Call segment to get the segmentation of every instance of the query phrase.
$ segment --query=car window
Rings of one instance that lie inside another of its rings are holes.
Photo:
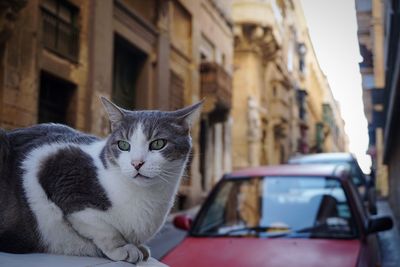
[[[346,196],[339,180],[322,177],[278,177],[274,176],[239,180],[227,180],[222,183],[207,206],[202,211],[194,225],[192,232],[193,235],[212,236],[227,235],[231,236],[254,235],[272,237],[284,233],[288,236],[322,238],[354,238],[356,234],[352,216]]]
[[[235,185],[232,183],[228,183],[223,186],[219,192],[213,200],[208,209],[207,214],[202,223],[203,231],[208,231],[209,229],[213,229],[224,223],[225,219],[224,219],[228,201],[230,195],[236,193],[232,189]]]

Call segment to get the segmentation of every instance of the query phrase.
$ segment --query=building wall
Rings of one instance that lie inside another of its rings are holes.
[[[9,129],[31,125],[38,122],[39,95],[42,73],[47,73],[75,87],[67,112],[67,122],[76,128],[105,137],[109,132],[109,123],[99,99],[100,95],[118,99],[116,82],[119,78],[115,67],[123,50],[130,51],[127,55],[139,64],[130,71],[136,78],[132,85],[134,91],[128,99],[123,99],[123,104],[136,109],[155,109],[170,110],[194,103],[204,97],[205,101],[200,121],[192,130],[193,152],[186,176],[182,183],[177,204],[181,207],[191,206],[201,201],[222,175],[232,169],[253,165],[285,163],[294,154],[314,152],[316,145],[316,124],[323,120],[323,103],[334,103],[327,81],[319,66],[308,34],[305,20],[299,3],[295,1],[261,1],[173,0],[169,1],[113,0],[91,1],[73,0],[69,2],[79,9],[78,23],[79,29],[79,57],[75,60],[69,60],[43,46],[42,16],[40,7],[45,0],[31,0],[21,11],[12,36],[3,46],[0,56],[2,67],[0,71],[0,126]],[[337,124],[341,137],[325,140],[323,151],[343,150],[339,143],[344,143],[343,125]],[[306,118],[300,118],[298,90],[303,90],[308,94],[304,103]],[[211,76],[205,76],[202,70],[209,65],[214,69]],[[339,109],[333,108],[334,122],[341,121]],[[302,138],[308,144],[304,151],[299,149]],[[299,49],[301,43],[307,50],[302,56]],[[207,86],[202,83],[211,77],[212,81]],[[303,56],[304,68],[299,64]]]
[[[400,5],[399,1],[384,1],[385,19],[384,25],[386,34],[384,43],[385,51],[385,70],[386,68],[384,95],[385,99],[385,118],[383,138],[383,162],[387,164],[389,179],[389,199],[396,218],[398,223],[400,217],[400,210],[398,205],[400,192],[400,169],[398,163],[400,159],[400,144],[399,140],[400,128],[400,67],[400,54],[399,50],[400,36],[400,30],[399,26],[400,16]],[[400,228],[399,223],[397,227]]]
[[[360,70],[363,77],[363,91],[364,109],[369,123],[370,137],[369,152],[371,156],[374,170],[376,174],[376,185],[381,195],[388,197],[395,216],[400,219],[400,210],[398,206],[400,191],[400,171],[398,163],[400,159],[399,124],[400,126],[399,111],[400,78],[399,69],[400,64],[399,47],[399,32],[400,8],[399,1],[359,0],[356,3],[358,26],[358,37],[363,60],[360,64]]]
[[[386,162],[388,167],[389,181],[388,189],[389,201],[397,220],[397,222],[400,217],[400,208],[398,204],[400,200],[400,183],[399,179],[400,175],[400,164],[399,166],[400,158],[400,142],[399,138],[393,137],[393,142],[392,144],[393,148]],[[397,123],[397,135],[393,135],[397,137],[400,133],[399,129],[400,119]],[[400,223],[396,226],[400,229]]]
[[[19,127],[29,125],[36,123],[36,119],[37,109],[36,105],[37,93],[36,88],[39,82],[37,78],[37,66],[36,62],[31,60],[38,54],[37,28],[38,20],[38,11],[34,12],[30,12],[28,8],[32,9],[37,7],[38,1],[30,1],[24,9],[19,13],[19,19],[15,22],[14,29],[11,36],[4,45],[3,56],[0,70],[3,77],[0,89],[2,102],[0,106],[0,113],[1,127],[8,129],[15,127]],[[25,54],[20,52],[25,50]]]
[[[68,117],[68,122],[73,126],[81,130],[87,130],[88,127],[85,114],[88,95],[87,94],[88,60],[88,42],[87,35],[89,24],[88,14],[89,2],[72,1],[80,9],[79,24],[81,29],[79,39],[79,55],[76,62],[57,56],[43,48],[42,36],[41,3],[40,1],[28,1],[27,6],[21,10],[19,18],[16,22],[14,30],[10,40],[8,40],[5,46],[5,58],[3,62],[4,80],[1,90],[3,98],[2,108],[0,116],[0,126],[8,129],[27,126],[34,124],[38,122],[38,112],[39,90],[42,74],[44,72],[71,83],[76,87],[73,93],[71,100],[70,109],[74,111],[72,116]]]
[[[385,62],[384,53],[384,31],[383,27],[385,18],[383,17],[384,13],[384,8],[383,1],[377,0],[357,0],[356,4],[358,28],[358,37],[360,46],[360,50],[363,60],[360,64],[360,70],[362,77],[364,112],[368,121],[368,126],[370,133],[370,140],[368,152],[371,156],[372,164],[376,177],[377,189],[382,196],[388,196],[388,178],[387,167],[383,162],[383,122],[378,121],[377,113],[383,111],[383,102],[377,103],[372,95],[380,91],[384,90],[385,84],[385,73],[384,66]]]
[[[180,194],[188,195],[187,207],[193,205],[204,199],[215,183],[221,178],[223,173],[231,171],[230,133],[231,129],[229,107],[225,118],[216,120],[214,114],[219,112],[218,107],[221,100],[217,95],[222,88],[218,88],[214,95],[205,92],[201,82],[202,78],[200,73],[203,63],[210,64],[216,64],[226,76],[228,84],[232,74],[233,46],[233,38],[232,29],[229,23],[229,7],[223,3],[218,3],[214,1],[205,0],[201,1],[181,1],[182,7],[186,8],[187,16],[191,17],[190,29],[191,35],[189,39],[184,36],[181,28],[185,21],[175,21],[176,26],[175,30],[181,33],[175,32],[172,28],[171,69],[185,79],[188,88],[185,92],[186,101],[191,102],[201,97],[205,99],[200,121],[207,126],[203,129],[206,133],[205,150],[201,151],[200,128],[197,124],[192,132],[194,148],[193,159],[191,167],[190,181],[185,182],[180,190]],[[182,43],[174,43],[177,40],[189,40],[190,45]],[[171,16],[173,25],[176,16]],[[230,85],[226,84],[227,90],[231,90]],[[190,54],[182,54],[182,50]],[[171,1],[176,6],[178,2]],[[216,73],[217,81],[220,77]]]

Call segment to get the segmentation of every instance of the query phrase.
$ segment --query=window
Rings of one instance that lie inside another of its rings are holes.
[[[79,9],[71,4],[64,0],[44,0],[42,7],[42,19],[43,43],[44,47],[57,54],[70,60],[74,61],[78,61],[79,39],[79,30],[77,25],[77,21]]]
[[[186,56],[190,56],[192,49],[192,17],[190,13],[186,10],[184,6],[177,1],[172,1],[172,12],[171,19],[172,17],[171,26],[171,38],[172,44],[176,47],[178,51],[182,53]]]
[[[304,43],[298,43],[297,48],[297,50],[299,58],[299,70],[301,74],[305,74],[306,70],[305,55],[306,57],[307,49]]]
[[[67,81],[60,79],[45,72],[42,71],[40,81],[39,110],[39,114],[38,123],[44,123],[49,122],[66,124],[73,127],[75,123],[75,119],[74,118],[76,113],[74,110],[74,105],[73,100],[76,87],[75,85]]]
[[[365,74],[363,75],[362,76],[362,83],[363,89],[374,89],[375,85],[374,74]]]
[[[299,109],[299,118],[302,120],[306,120],[306,100],[307,92],[304,90],[298,89],[297,92],[297,101]]]
[[[324,124],[321,122],[317,122],[316,125],[316,151],[317,153],[321,153],[323,150],[323,145],[325,137],[324,134]]]
[[[112,98],[115,103],[123,108],[132,110],[137,108],[140,102],[145,102],[144,95],[147,88],[145,78],[145,64],[148,56],[142,51],[121,37],[116,35],[114,39],[114,54],[113,77],[113,85]]]

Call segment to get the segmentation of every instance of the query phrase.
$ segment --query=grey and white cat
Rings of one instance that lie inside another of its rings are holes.
[[[43,124],[7,132],[0,131],[0,251],[19,253],[32,252],[44,252],[71,255],[105,256],[113,260],[137,262],[147,258],[150,252],[143,244],[147,241],[159,230],[172,206],[191,148],[190,128],[201,107],[201,102],[180,110],[170,112],[154,111],[128,111],[118,107],[107,99],[101,98],[109,116],[112,132],[105,140],[85,134],[63,125],[53,124]]]

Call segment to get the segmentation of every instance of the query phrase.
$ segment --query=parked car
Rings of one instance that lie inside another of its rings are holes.
[[[290,164],[348,164],[351,170],[351,174],[350,178],[356,186],[368,208],[368,211],[372,214],[376,214],[377,210],[376,203],[376,190],[374,185],[374,181],[364,174],[359,165],[355,157],[350,153],[318,153],[316,154],[300,155],[289,159],[288,162]]]
[[[361,267],[378,266],[381,260],[376,232],[390,229],[393,224],[391,217],[369,217],[364,208],[359,193],[349,178],[350,172],[348,166],[328,164],[324,165],[286,165],[252,168],[234,172],[223,177],[210,194],[201,208],[194,221],[186,215],[180,215],[174,218],[175,227],[189,231],[187,237],[163,258],[162,262],[174,267],[223,266],[237,267],[241,266],[298,267]]]

